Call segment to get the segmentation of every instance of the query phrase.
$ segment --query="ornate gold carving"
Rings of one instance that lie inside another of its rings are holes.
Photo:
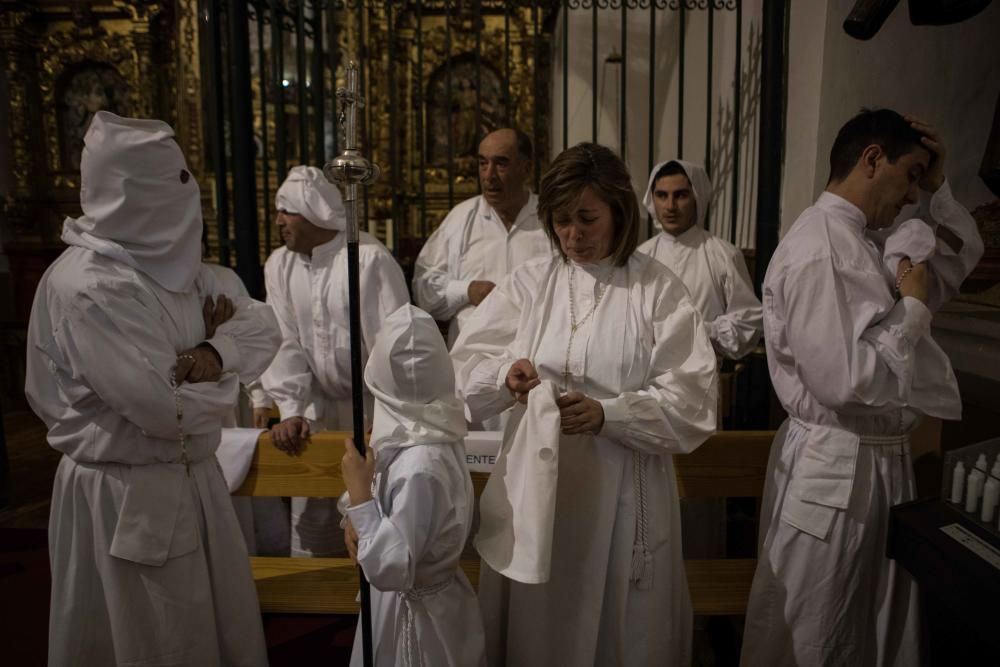
[[[60,141],[63,135],[59,123],[57,92],[60,85],[73,69],[89,63],[111,66],[128,86],[127,113],[134,116],[150,117],[152,109],[152,93],[148,62],[148,41],[129,32],[110,33],[99,31],[81,37],[75,30],[53,32],[43,41],[40,58],[41,72],[39,83],[42,101],[43,125],[47,148],[48,167],[56,187],[79,188],[79,175],[74,166],[65,162]],[[145,54],[140,54],[140,49],[145,49]]]
[[[177,7],[177,81],[176,96],[178,112],[177,130],[179,142],[192,170],[198,178],[204,178],[204,143],[202,121],[200,54],[198,39],[198,0],[179,0]]]
[[[78,211],[76,192],[80,184],[76,158],[71,157],[80,150],[79,139],[97,106],[137,116],[157,117],[158,86],[170,79],[170,70],[153,66],[153,22],[170,3],[165,0],[113,0],[101,3],[78,2],[69,4],[13,2],[0,3],[0,48],[9,91],[10,138],[14,162],[12,191],[4,205],[5,216],[10,224],[14,243],[45,244],[55,243],[58,223],[64,215]],[[69,92],[74,108],[67,107],[64,92]],[[87,106],[88,85],[95,98]],[[101,98],[99,90],[114,92]],[[60,127],[61,120],[77,124]],[[79,85],[71,90],[67,88],[73,80]]]

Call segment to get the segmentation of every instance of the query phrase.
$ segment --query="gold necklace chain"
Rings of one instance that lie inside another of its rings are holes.
[[[570,264],[569,271],[569,286],[570,318],[571,330],[567,346],[563,372],[564,385],[563,390],[569,392],[569,381],[571,376],[570,367],[571,352],[576,332],[594,313],[600,304],[608,285],[607,281],[603,283],[595,280],[598,284],[598,288],[593,306],[578,322],[576,317],[575,294],[575,265]],[[610,283],[610,274],[608,278]]]

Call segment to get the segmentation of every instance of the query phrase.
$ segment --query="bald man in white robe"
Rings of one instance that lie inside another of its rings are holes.
[[[207,334],[203,297],[220,295],[225,290],[201,264],[201,194],[168,125],[159,121],[127,119],[102,111],[96,114],[86,136],[81,168],[81,218],[65,220],[62,238],[69,246],[42,277],[33,305],[28,335],[26,395],[34,411],[47,423],[49,445],[63,453],[55,478],[49,532],[52,579],[49,640],[49,665],[267,665],[259,608],[244,544],[215,455],[223,419],[230,415],[241,383],[253,380],[272,360],[281,336],[270,307],[233,294],[234,313]]]
[[[339,190],[316,167],[294,166],[276,194],[277,222],[285,246],[274,251],[265,264],[267,302],[273,306],[282,331],[283,343],[274,361],[260,380],[265,393],[276,402],[283,420],[271,429],[275,446],[295,453],[310,434],[322,430],[349,430],[353,429],[347,265],[346,218]],[[387,249],[371,235],[360,232],[359,265],[362,336],[362,363],[366,363],[374,340],[386,317],[410,300],[402,270]],[[293,556],[329,556],[343,552],[335,500],[293,498],[291,512],[291,552]],[[270,411],[270,405],[255,395],[255,411]],[[365,392],[366,422],[371,420],[372,396]]]

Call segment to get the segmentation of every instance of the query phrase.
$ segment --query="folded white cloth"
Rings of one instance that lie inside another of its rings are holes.
[[[883,254],[883,263],[891,282],[895,284],[897,269],[899,262],[906,257],[914,264],[927,261],[935,255],[936,251],[937,240],[934,232],[925,222],[919,219],[910,219],[900,224],[898,228],[886,239]]]
[[[491,568],[510,579],[529,584],[547,582],[549,578],[558,473],[558,456],[560,433],[560,411],[556,405],[557,389],[551,381],[544,381],[529,393],[528,405],[515,407],[504,436],[501,453],[480,499],[480,527],[475,539],[475,545],[482,558]]]
[[[234,492],[242,485],[250,469],[256,449],[259,436],[265,429],[241,428],[223,428],[220,443],[215,455],[218,460],[229,491]]]

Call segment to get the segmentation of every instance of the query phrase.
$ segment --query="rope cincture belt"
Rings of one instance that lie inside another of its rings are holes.
[[[404,612],[403,627],[403,651],[404,665],[410,667],[415,664],[419,667],[424,667],[423,661],[415,626],[415,615],[411,603],[441,592],[455,580],[455,574],[443,582],[420,588],[415,588],[404,591],[398,591],[397,595],[403,603]],[[412,655],[416,651],[416,663],[413,662]]]
[[[631,568],[630,581],[636,583],[639,590],[648,590],[652,589],[653,566],[652,557],[648,549],[647,478],[647,465],[648,457],[641,452],[633,451],[633,478],[636,509],[635,536],[633,547]]]

